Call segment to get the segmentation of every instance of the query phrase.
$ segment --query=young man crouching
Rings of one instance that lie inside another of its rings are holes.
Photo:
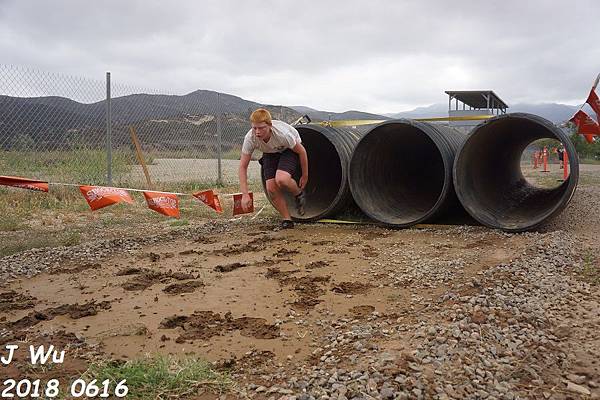
[[[263,156],[259,161],[268,194],[273,204],[283,219],[281,227],[285,229],[294,227],[284,196],[283,190],[290,192],[295,198],[296,209],[299,215],[304,215],[305,197],[304,189],[308,181],[308,162],[306,150],[302,144],[298,131],[292,126],[282,121],[272,120],[269,110],[263,109],[257,109],[251,114],[250,119],[252,127],[245,136],[240,160],[239,173],[240,189],[242,193],[242,199],[241,204],[243,209],[248,209],[252,203],[248,193],[247,170],[253,151],[257,149],[263,152]]]

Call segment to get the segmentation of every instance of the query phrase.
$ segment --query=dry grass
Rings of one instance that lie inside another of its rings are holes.
[[[0,248],[0,257],[35,248],[69,246],[90,241],[120,237],[128,235],[152,234],[158,231],[172,229],[218,219],[231,219],[231,197],[221,196],[225,213],[219,214],[212,209],[190,196],[180,196],[181,219],[177,220],[162,215],[148,209],[141,193],[131,192],[136,204],[118,204],[92,212],[76,187],[51,187],[49,194],[19,189],[0,187],[0,239],[3,244]],[[207,189],[206,185],[183,183],[160,188],[160,190],[187,193]],[[277,213],[268,203],[263,195],[256,197],[257,208],[267,205],[260,218],[266,218]],[[220,194],[235,193],[240,189],[234,185],[215,189]],[[257,193],[262,193],[262,188],[258,185],[253,185],[250,189]]]

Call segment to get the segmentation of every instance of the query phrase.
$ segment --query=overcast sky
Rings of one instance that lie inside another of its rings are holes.
[[[208,89],[233,94],[249,100],[273,104],[304,105],[323,110],[339,112],[352,109],[380,113],[397,112],[448,101],[444,90],[492,89],[509,104],[532,102],[582,103],[600,69],[600,1],[459,1],[356,1],[352,0],[288,1],[199,1],[116,0],[112,1],[54,0],[50,1],[0,0],[0,63],[103,80],[106,71],[110,71],[114,82],[155,89],[173,94],[184,94],[199,89]]]

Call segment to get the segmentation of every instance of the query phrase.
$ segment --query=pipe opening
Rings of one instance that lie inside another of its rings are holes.
[[[559,149],[564,149],[564,145],[557,139],[541,139],[532,142],[524,150],[521,157],[521,172],[529,184],[540,189],[551,189],[556,188],[562,184],[563,180],[563,162],[560,158],[559,153]],[[543,149],[547,148],[547,159],[544,166]],[[571,168],[567,165],[567,172]]]
[[[293,197],[288,195],[286,197],[290,213],[292,217],[305,220],[309,220],[320,216],[333,205],[343,183],[342,178],[342,166],[340,157],[334,145],[321,133],[308,127],[297,127],[301,137],[302,143],[306,150],[308,155],[308,161],[309,177],[307,187],[305,188],[306,200],[305,215],[301,216],[297,214]]]
[[[531,229],[563,209],[571,198],[577,185],[578,173],[578,163],[575,150],[565,134],[558,128],[543,118],[528,114],[506,114],[493,118],[477,126],[466,140],[457,157],[454,167],[454,181],[457,194],[466,210],[476,219],[485,225],[510,231],[521,231]],[[541,187],[526,180],[521,167],[522,154],[529,144],[541,139],[552,139],[564,143],[568,154],[572,170],[567,180],[554,187]]]
[[[350,168],[350,185],[356,202],[365,213],[371,217],[388,224],[403,226],[415,224],[426,217],[439,200],[444,190],[445,170],[443,159],[435,142],[421,129],[409,123],[387,123],[374,128],[358,143],[353,155]]]

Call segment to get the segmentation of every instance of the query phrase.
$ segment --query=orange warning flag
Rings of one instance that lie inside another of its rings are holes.
[[[8,176],[0,176],[0,185],[11,186],[26,189],[45,192],[49,192],[49,187],[48,182],[36,180],[27,179],[27,178]]]
[[[180,217],[179,202],[177,195],[172,193],[165,193],[149,191],[144,191],[143,193],[146,200],[149,208],[160,213],[171,217],[178,218]]]
[[[597,94],[596,93],[594,88],[592,88],[585,103],[589,104],[596,114],[597,120],[600,120],[600,100]]]
[[[132,204],[133,200],[127,191],[119,188],[95,186],[80,186],[79,188],[92,210],[94,211],[107,206],[121,202]]]
[[[600,136],[600,126],[590,117],[583,111],[579,110],[569,121],[573,122],[577,126],[579,134],[582,134],[589,143],[593,143],[593,136]]]
[[[242,207],[241,203],[242,197],[242,193],[238,193],[233,195],[234,206],[233,207],[233,216],[241,214],[250,213],[254,212],[253,193],[249,191],[249,195],[251,200],[251,204],[249,208],[250,209],[244,210]]]
[[[222,206],[217,194],[216,195],[212,189],[205,191],[193,193],[193,196],[209,206],[209,207],[213,208],[216,212],[221,213],[223,212]]]

